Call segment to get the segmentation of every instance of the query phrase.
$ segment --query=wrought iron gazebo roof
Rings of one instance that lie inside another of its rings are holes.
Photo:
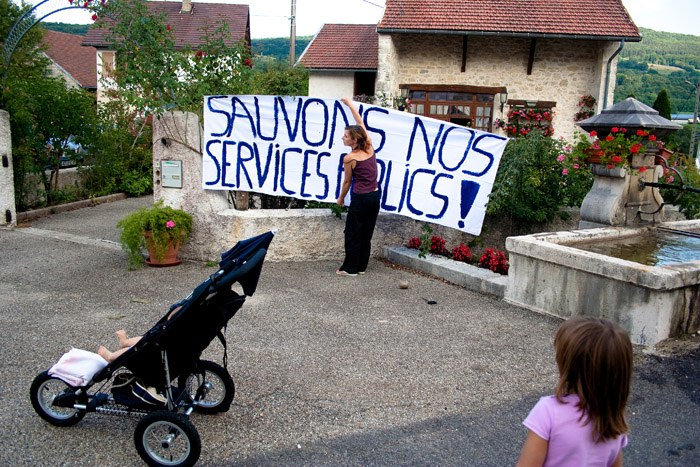
[[[608,135],[614,127],[621,127],[631,130],[643,129],[656,136],[661,137],[674,132],[682,128],[682,125],[673,122],[659,115],[658,111],[634,98],[630,97],[626,99],[602,110],[600,114],[577,123],[583,130],[590,132],[595,130],[600,137]]]

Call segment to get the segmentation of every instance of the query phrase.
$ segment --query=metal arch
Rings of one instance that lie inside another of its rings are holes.
[[[80,5],[78,0],[66,7],[67,0],[44,0],[25,12],[12,27],[6,39],[2,54],[4,71],[3,72],[2,89],[4,89],[11,58],[19,42],[28,31],[36,24],[52,14],[61,11],[71,9],[87,9]]]

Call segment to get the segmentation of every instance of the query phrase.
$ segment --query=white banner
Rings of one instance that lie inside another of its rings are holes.
[[[249,96],[206,96],[204,100],[204,126],[203,189],[249,191],[314,201],[334,203],[339,195],[343,178],[343,158],[350,150],[341,141],[346,126],[355,123],[349,109],[338,100],[303,97]],[[381,210],[451,227],[476,235],[480,233],[488,199],[507,138],[438,120],[375,106],[355,103],[371,137],[377,157],[381,195]]]

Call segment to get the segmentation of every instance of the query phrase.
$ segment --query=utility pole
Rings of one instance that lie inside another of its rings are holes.
[[[290,57],[290,67],[293,67],[295,63],[295,47],[296,25],[296,0],[291,0],[291,14],[290,21],[291,19],[290,42],[290,49],[289,53]]]
[[[698,84],[694,84],[686,80],[685,82],[689,84],[695,88],[696,92],[695,101],[695,105],[693,119],[692,131],[689,150],[689,154],[690,158],[698,156],[694,152],[695,148],[696,128],[698,117],[698,109],[700,98],[700,81]]]

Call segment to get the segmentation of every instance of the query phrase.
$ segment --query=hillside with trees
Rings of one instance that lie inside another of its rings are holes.
[[[700,36],[660,32],[645,28],[640,28],[644,38],[640,43],[626,43],[619,56],[615,97],[616,103],[631,95],[650,106],[654,103],[661,91],[666,88],[671,105],[671,113],[692,113],[694,109],[695,88],[684,81],[696,84],[700,83]]]
[[[71,24],[67,23],[47,22],[41,22],[40,24],[44,29],[78,35],[86,35],[91,25],[89,24]]]
[[[283,63],[289,63],[289,54],[290,42],[288,37],[284,38],[276,38],[254,39],[251,41],[254,54],[256,58],[256,66],[272,62]],[[298,36],[295,40],[295,61],[297,61],[309,43],[313,38],[313,36]]]

